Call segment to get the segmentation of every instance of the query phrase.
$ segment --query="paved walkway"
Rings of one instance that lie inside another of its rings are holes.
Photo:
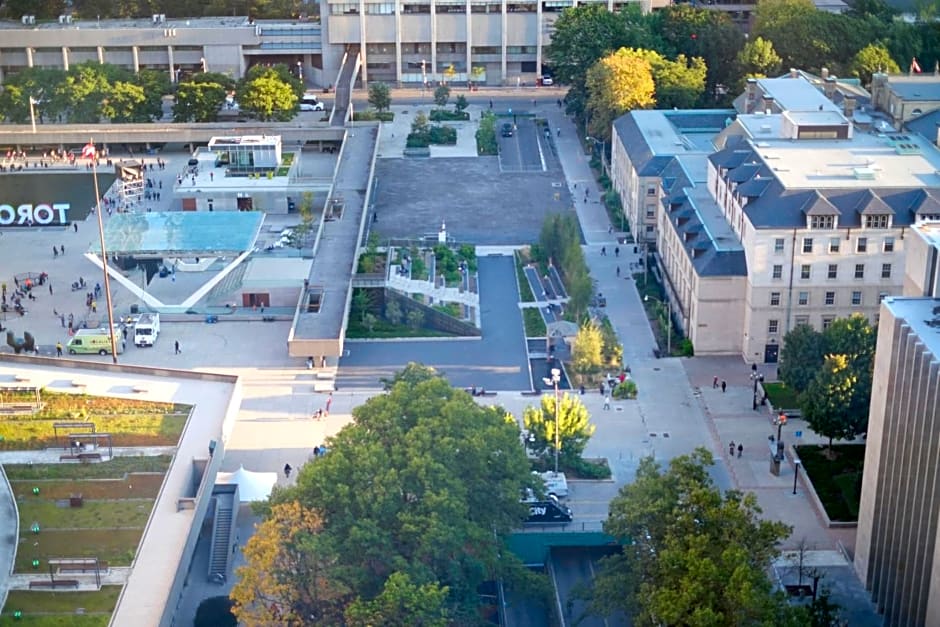
[[[0,465],[19,464],[51,464],[61,462],[60,458],[66,451],[61,448],[51,448],[39,450],[11,451],[0,451]],[[173,455],[176,450],[176,446],[160,446],[158,447],[116,447],[112,449],[114,457],[144,457],[164,455]],[[107,446],[100,446],[97,452],[101,452],[106,459]]]
[[[0,464],[0,527],[3,531],[0,535],[0,610],[4,607],[10,585],[10,579],[12,575],[19,536],[19,518],[12,490],[5,473]]]
[[[17,574],[10,576],[9,585],[10,590],[28,590],[31,581],[48,581],[48,571],[33,573]],[[100,574],[101,585],[125,585],[131,572],[131,567],[113,567]],[[94,573],[64,573],[56,577],[62,579],[71,579],[80,582],[76,590],[83,591],[95,591],[99,589]]]

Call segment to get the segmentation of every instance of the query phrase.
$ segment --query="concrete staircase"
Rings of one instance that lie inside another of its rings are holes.
[[[217,495],[216,500],[216,509],[214,518],[208,575],[210,581],[226,578],[231,554],[230,548],[231,544],[231,534],[233,519],[233,503],[230,495]]]
[[[392,266],[388,279],[388,287],[406,294],[422,294],[433,299],[434,302],[453,302],[476,308],[479,308],[479,294],[462,290],[455,287],[440,287],[427,280],[414,280],[400,275],[397,271],[398,266]]]

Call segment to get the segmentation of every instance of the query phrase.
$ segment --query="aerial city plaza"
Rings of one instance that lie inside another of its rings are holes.
[[[292,2],[147,5],[77,2],[0,4],[0,470],[0,626],[405,625],[940,625],[938,534],[940,295],[940,47],[929,12],[893,4],[783,0],[697,6],[662,2]]]

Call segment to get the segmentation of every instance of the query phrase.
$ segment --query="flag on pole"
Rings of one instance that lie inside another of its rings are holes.
[[[85,145],[82,149],[82,154],[81,152],[83,158],[87,158],[94,159],[96,156],[96,148],[93,143],[89,142],[89,143]]]
[[[910,69],[910,73],[920,73],[923,71],[922,70],[918,63],[916,59],[916,57],[914,57],[911,62]]]

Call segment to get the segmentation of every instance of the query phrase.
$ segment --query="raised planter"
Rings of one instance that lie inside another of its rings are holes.
[[[857,528],[858,524],[857,521],[832,521],[829,517],[824,506],[818,496],[809,475],[804,469],[799,475],[799,481],[809,496],[811,503],[827,528],[850,529]],[[788,457],[791,464],[797,456],[792,446],[788,450]]]

